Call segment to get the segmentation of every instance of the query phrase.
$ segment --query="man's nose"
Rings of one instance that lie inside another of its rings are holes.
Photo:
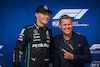
[[[66,25],[66,28],[69,28],[69,25]]]

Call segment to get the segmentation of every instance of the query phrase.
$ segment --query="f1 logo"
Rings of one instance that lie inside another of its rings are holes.
[[[100,44],[93,44],[90,48],[90,50],[100,49]]]
[[[3,45],[0,45],[0,49],[4,48],[3,47]]]
[[[59,11],[52,19],[59,19],[61,16],[66,14],[70,16],[71,17],[76,17],[73,19],[79,19],[90,9],[63,9]]]
[[[91,67],[100,67],[100,61],[93,61],[90,66]]]
[[[0,67],[2,67],[1,64]]]

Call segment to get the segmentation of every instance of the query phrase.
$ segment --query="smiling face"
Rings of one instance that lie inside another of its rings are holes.
[[[44,13],[42,13],[38,12],[40,13],[35,13],[36,19],[37,17],[37,22],[36,22],[38,26],[42,26],[41,27],[45,26],[48,22],[50,17],[48,12]]]
[[[59,24],[59,28],[61,28],[63,34],[66,35],[70,35],[72,32],[72,21],[69,17],[69,19],[61,19],[60,23]]]

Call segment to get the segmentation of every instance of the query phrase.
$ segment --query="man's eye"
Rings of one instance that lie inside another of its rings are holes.
[[[63,25],[66,26],[66,24]]]
[[[70,25],[72,24],[67,24]]]
[[[43,15],[46,15],[44,12]]]

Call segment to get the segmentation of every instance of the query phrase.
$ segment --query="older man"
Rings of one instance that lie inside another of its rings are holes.
[[[79,35],[73,32],[72,29],[72,22],[71,18],[67,15],[63,15],[60,19],[59,27],[62,31],[62,34],[59,35],[54,37],[53,42],[53,56],[54,62],[53,60],[54,67],[84,67],[84,63],[89,63],[91,61],[91,57],[87,41],[85,36],[81,35]]]

